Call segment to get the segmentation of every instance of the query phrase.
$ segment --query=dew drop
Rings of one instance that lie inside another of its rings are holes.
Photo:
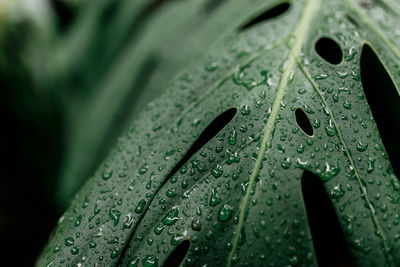
[[[323,181],[326,181],[334,177],[340,172],[340,168],[336,165],[330,165],[327,161],[325,165],[325,170],[320,173],[320,176]]]
[[[213,207],[217,205],[221,202],[221,198],[218,193],[216,188],[211,190],[213,191],[212,192],[209,204]]]
[[[200,231],[201,229],[201,223],[199,219],[193,219],[191,224],[191,228],[196,231]]]
[[[331,197],[335,199],[337,199],[341,198],[344,194],[345,192],[342,187],[341,184],[337,184],[339,185],[335,185],[331,191]]]
[[[147,200],[143,199],[141,200],[140,200],[136,207],[134,211],[137,213],[141,213],[143,210],[145,206],[146,202],[146,201]]]
[[[69,237],[65,239],[65,245],[68,246],[72,246],[74,243],[74,238],[70,237]]]
[[[367,150],[368,146],[368,144],[364,144],[359,141],[357,141],[356,148],[358,151],[363,152]]]
[[[180,219],[179,215],[179,211],[177,207],[173,207],[162,219],[162,223],[164,223],[166,225],[171,225],[173,224]]]
[[[143,261],[142,262],[143,266],[146,267],[154,267],[158,266],[158,258],[155,256],[151,255],[147,255]]]
[[[218,220],[222,222],[229,220],[233,211],[233,207],[227,204],[225,204],[219,209],[218,216]]]

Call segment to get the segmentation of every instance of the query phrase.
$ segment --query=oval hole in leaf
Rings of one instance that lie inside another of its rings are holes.
[[[325,37],[323,37],[316,42],[315,48],[317,52],[323,59],[332,64],[336,65],[341,63],[343,55],[342,49],[340,47],[335,41],[329,38]]]
[[[296,121],[298,125],[307,135],[312,136],[313,134],[313,128],[310,121],[307,116],[303,110],[298,108],[295,112]]]
[[[361,67],[361,79],[366,97],[379,131],[383,143],[387,152],[392,165],[393,170],[396,176],[400,178],[400,164],[397,163],[400,161],[400,143],[399,139],[400,129],[400,97],[389,75],[377,56],[369,45],[365,44],[363,47],[360,61]]]
[[[291,5],[287,2],[278,5],[270,9],[256,17],[251,20],[244,25],[240,27],[239,26],[239,31],[242,31],[254,25],[265,21],[271,19],[275,18],[281,15],[287,11]]]
[[[336,266],[354,266],[354,264],[347,246],[344,235],[332,204],[321,179],[310,171],[305,171],[302,176],[301,183],[302,193],[307,213],[307,216],[316,255],[319,266],[331,267]]]
[[[193,144],[185,155],[178,163],[170,173],[166,180],[167,180],[175,174],[194,154],[210,140],[221,130],[231,121],[237,112],[237,108],[231,108],[218,116],[213,120],[201,134]]]
[[[180,266],[180,265],[186,256],[188,251],[190,247],[190,243],[187,239],[179,244],[169,256],[163,265],[163,267],[176,267]]]

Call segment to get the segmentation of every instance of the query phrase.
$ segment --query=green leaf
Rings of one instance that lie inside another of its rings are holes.
[[[208,1],[202,2],[212,19],[203,22],[207,30],[200,31],[196,38],[205,47],[215,31],[224,36],[206,49],[204,55],[181,72],[164,93],[138,114],[132,114],[134,121],[126,135],[73,200],[37,262],[37,266],[54,265],[155,266],[165,264],[186,265],[313,266],[326,263],[366,266],[398,266],[400,262],[400,184],[391,167],[400,158],[392,148],[400,144],[386,128],[400,124],[398,113],[400,78],[400,38],[396,31],[400,22],[398,2],[385,0],[374,2],[343,0],[339,1],[309,0],[291,2],[288,10],[279,5],[286,2],[257,0],[249,2],[238,0],[212,4]],[[369,73],[377,83],[386,85],[379,94],[369,98],[371,87],[364,84],[372,79],[364,74]],[[388,104],[380,107],[387,115],[378,118],[374,104],[381,95]],[[191,0],[180,3],[183,14]],[[328,220],[317,216],[326,212],[330,215]],[[221,25],[236,25],[228,30]],[[336,255],[337,249],[341,248],[344,254]],[[160,26],[154,32],[166,30]],[[218,24],[219,19],[229,24]],[[127,66],[138,62],[128,61]],[[212,16],[218,11],[218,18]]]
[[[76,55],[74,45],[69,44],[75,40],[80,40],[80,46],[87,44],[87,39],[81,37],[81,32],[90,32],[94,30],[87,30],[85,24],[75,26],[76,31],[74,35],[62,45],[58,52],[62,57],[80,60],[76,64],[72,62],[63,64],[77,72],[85,75],[85,79],[89,80],[80,85],[66,83],[64,78],[58,83],[88,95],[84,97],[77,97],[77,101],[71,101],[69,96],[66,106],[69,111],[67,117],[66,151],[63,156],[63,162],[57,188],[58,201],[64,205],[82,185],[104,159],[116,142],[117,137],[128,128],[129,124],[146,104],[166,89],[168,83],[183,68],[195,62],[202,53],[215,43],[235,31],[254,10],[257,6],[249,7],[246,3],[241,4],[243,18],[238,21],[236,13],[227,13],[222,9],[210,6],[207,1],[199,1],[195,4],[191,1],[182,3],[168,2],[159,7],[163,11],[148,17],[146,23],[139,19],[133,20],[136,31],[131,40],[119,51],[110,68],[97,63],[98,53],[105,54],[112,48],[103,50],[103,39],[118,40],[124,40],[120,36],[124,36],[126,27],[121,27],[126,23],[118,22],[109,27],[119,29],[117,33],[111,30],[106,39],[102,30],[94,31],[103,38],[93,37],[95,41],[90,41],[87,50],[102,51],[88,53],[89,57],[84,57],[85,52]],[[127,10],[133,9],[138,17],[143,17],[135,10],[140,7],[147,11],[151,6],[129,1],[132,6],[128,9],[123,7],[118,9],[126,12],[114,14],[115,18],[125,17],[130,14]],[[77,76],[61,67],[62,74],[73,78]],[[91,93],[87,93],[86,87],[93,88]],[[90,17],[92,25],[97,19]],[[81,21],[86,22],[85,13]],[[93,71],[87,64],[95,66]],[[238,9],[238,3],[231,7]],[[224,28],[224,33],[217,29]],[[94,49],[96,42],[99,48]],[[72,47],[69,51],[63,48]],[[114,48],[119,46],[112,43]],[[206,26],[199,27],[200,23]],[[201,38],[205,35],[209,38]]]

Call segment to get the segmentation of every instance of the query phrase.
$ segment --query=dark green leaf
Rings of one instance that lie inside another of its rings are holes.
[[[175,46],[173,41],[166,42],[172,57],[190,55],[192,49],[203,56],[194,58],[161,95],[141,112],[131,114],[134,121],[129,130],[106,160],[75,197],[38,261],[39,266],[51,265],[158,266],[170,261],[170,253],[184,253],[183,265],[312,266],[325,262],[319,248],[315,250],[312,235],[315,231],[311,217],[304,186],[317,183],[301,183],[308,172],[318,176],[327,195],[343,231],[352,263],[361,266],[398,266],[400,262],[400,186],[384,147],[396,146],[400,143],[382,143],[374,118],[365,95],[360,66],[361,55],[365,44],[372,48],[387,73],[385,80],[393,87],[377,88],[385,95],[388,88],[398,92],[400,85],[400,37],[397,33],[400,20],[398,3],[391,0],[372,2],[346,0],[334,1],[316,0],[292,1],[287,11],[272,19],[252,21],[283,2],[279,1],[224,1],[210,9],[209,1],[196,1],[177,2],[174,12],[165,11],[165,25],[154,26],[152,34],[165,32],[181,35],[168,27],[182,28],[173,25],[190,25],[190,18],[198,29],[190,39],[190,46]],[[139,69],[149,54],[137,45],[131,54],[140,53],[137,58],[126,56],[124,64],[103,83],[104,88],[119,88],[132,69]],[[233,108],[239,111],[217,134],[196,152],[191,148],[219,115]],[[312,134],[304,129],[295,113],[300,108],[312,126]],[[162,88],[166,85],[152,75],[147,88]],[[213,10],[200,25],[193,14]],[[103,105],[89,111],[111,117]],[[168,69],[169,60],[160,60],[160,76]],[[144,48],[159,38],[147,37],[142,40]],[[398,124],[400,118],[394,113],[386,116],[392,116],[393,124]],[[114,97],[113,91],[105,90],[110,97]],[[186,161],[187,152],[193,155]],[[94,101],[105,102],[98,97]]]

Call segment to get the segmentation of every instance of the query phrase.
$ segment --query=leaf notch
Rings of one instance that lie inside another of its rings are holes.
[[[279,4],[269,9],[256,17],[255,17],[243,25],[238,28],[239,32],[247,29],[255,25],[278,17],[288,11],[290,7],[290,5],[287,1],[283,3]]]
[[[148,202],[148,204],[152,202],[159,191],[180,168],[199,150],[215,136],[233,119],[237,112],[237,108],[230,108],[215,118],[206,128],[199,136],[189,149],[185,155],[175,166],[169,173]],[[175,262],[181,257],[181,261],[183,260],[190,246],[190,241],[185,242],[184,240],[172,253],[163,266],[179,266],[180,262],[178,265],[166,265]],[[146,208],[138,220],[134,228],[127,244],[129,244],[135,234],[138,226],[146,214],[149,209]],[[121,253],[121,255],[125,255],[128,247],[127,245]],[[117,264],[118,266],[121,264],[121,260],[125,257],[121,256]],[[186,253],[182,257],[183,253],[186,249]]]
[[[166,181],[173,176],[190,158],[216,135],[232,120],[237,112],[237,108],[230,108],[215,118],[206,128],[200,135],[193,144],[182,159],[180,160],[168,175]]]
[[[400,104],[400,97],[393,82],[381,61],[374,51],[368,44],[364,44],[362,51],[360,60],[361,70],[361,80],[365,95],[375,121],[383,143],[390,160],[394,164],[391,164],[394,172],[397,177],[400,177],[400,165],[395,163],[400,161],[400,142],[398,137],[400,132],[400,112],[399,108]]]
[[[301,178],[301,188],[309,225],[316,255],[319,266],[331,267],[338,266],[354,266],[347,244],[334,208],[321,179],[316,175],[309,171],[305,171]]]
[[[184,240],[178,245],[176,247],[171,253],[168,257],[166,261],[164,262],[163,267],[179,267],[182,263],[186,256],[189,250],[190,246],[190,241],[188,240]]]

